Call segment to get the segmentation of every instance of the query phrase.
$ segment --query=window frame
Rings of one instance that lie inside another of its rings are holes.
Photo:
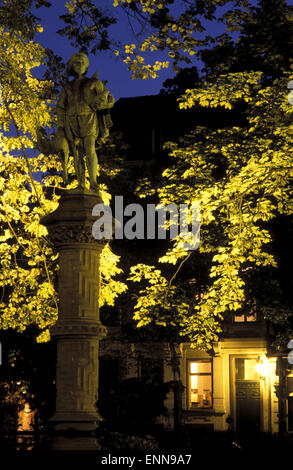
[[[209,411],[213,409],[213,391],[214,387],[213,380],[213,358],[205,359],[199,358],[201,359],[194,358],[192,359],[187,359],[187,389],[186,387],[187,393],[187,409],[190,411]],[[211,406],[207,407],[205,407],[193,406],[191,402],[191,376],[195,376],[193,375],[202,376],[210,376],[211,378]],[[211,372],[207,373],[191,373],[191,363],[209,363],[211,366]]]

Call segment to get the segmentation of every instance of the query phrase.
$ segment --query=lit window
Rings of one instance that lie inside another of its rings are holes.
[[[254,313],[255,314],[249,313],[251,314],[246,314],[238,315],[234,314],[234,322],[238,323],[251,322],[255,322],[256,320],[256,314]]]
[[[188,394],[189,408],[212,408],[212,361],[189,361],[188,366]]]
[[[255,381],[259,380],[259,376],[257,372],[257,359],[255,358],[237,358],[236,361],[236,380],[251,380]]]

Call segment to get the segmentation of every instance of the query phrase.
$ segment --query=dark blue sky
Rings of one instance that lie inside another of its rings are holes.
[[[160,71],[160,78],[145,80],[132,80],[131,75],[124,63],[109,52],[105,52],[95,56],[90,56],[90,66],[88,74],[90,76],[97,70],[99,78],[103,80],[108,80],[108,88],[114,96],[116,100],[121,97],[134,96],[149,95],[158,93],[164,80],[173,76],[171,68]],[[41,19],[41,23],[44,29],[43,33],[37,34],[36,39],[39,43],[56,51],[66,62],[69,58],[76,50],[71,47],[67,38],[59,35],[56,31],[64,27],[64,22],[59,19],[60,15],[67,13],[65,6],[66,0],[51,0],[52,5],[51,8],[41,8],[36,10],[35,13]],[[121,14],[119,8],[111,8],[112,0],[96,0],[96,6],[108,6],[111,14],[115,14],[118,18],[118,23],[110,28],[112,32],[116,37],[131,43],[135,42],[131,34],[129,26],[126,17]],[[218,22],[204,24],[210,34],[219,34],[222,30]],[[153,54],[153,62],[159,58]]]

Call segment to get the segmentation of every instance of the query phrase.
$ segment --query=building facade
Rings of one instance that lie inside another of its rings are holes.
[[[158,416],[156,421],[162,425],[165,430],[173,430],[178,426],[200,431],[215,432],[225,432],[230,431],[240,435],[258,435],[262,433],[275,434],[280,432],[280,424],[285,432],[292,432],[292,422],[293,374],[288,373],[287,357],[271,352],[265,321],[256,321],[251,323],[239,322],[229,324],[225,323],[223,337],[214,345],[212,354],[192,348],[188,342],[175,345],[163,342],[125,342],[120,340],[119,328],[109,328],[109,334],[101,343],[100,359],[107,357],[117,362],[120,375],[119,380],[138,379],[144,377],[151,363],[151,373],[157,373],[162,383],[171,385],[163,403],[167,411],[164,415]]]

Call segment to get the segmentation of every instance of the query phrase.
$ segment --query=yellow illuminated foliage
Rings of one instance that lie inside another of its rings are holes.
[[[96,0],[72,0],[65,4],[68,13],[62,16],[66,25],[60,33],[70,38],[72,44],[79,47],[83,44],[88,48],[92,47],[92,52],[95,53],[99,50],[109,49],[126,64],[134,79],[140,79],[157,78],[159,71],[172,65],[174,70],[178,70],[178,63],[190,64],[193,56],[198,53],[201,47],[206,45],[204,33],[205,29],[203,20],[213,20],[218,7],[230,4],[229,0],[210,0],[206,2],[187,2],[183,0],[172,2],[168,0],[110,0],[107,10],[103,11],[102,6]],[[112,20],[114,25],[116,13],[123,16],[125,14],[125,23],[129,24],[135,44],[124,43],[120,37],[114,40],[108,36],[107,29]],[[238,6],[247,6],[247,0],[238,0]],[[98,45],[91,44],[97,40]],[[158,60],[152,60],[153,55]],[[99,23],[96,18],[100,18]],[[138,53],[134,52],[135,48]]]
[[[205,107],[220,107],[230,109],[239,101],[246,103],[247,126],[214,129],[197,128],[182,140],[180,144],[168,143],[167,147],[175,164],[163,172],[162,183],[158,189],[158,195],[162,204],[198,202],[201,209],[201,232],[200,253],[211,253],[210,281],[203,296],[195,291],[184,294],[172,287],[172,282],[160,277],[157,284],[153,282],[160,273],[158,269],[140,266],[133,268],[132,281],[140,281],[148,272],[149,285],[143,290],[135,308],[135,317],[141,326],[154,321],[159,324],[166,323],[175,317],[183,336],[187,335],[197,348],[210,348],[221,330],[220,324],[224,314],[229,311],[237,312],[246,301],[244,274],[248,271],[278,264],[268,247],[271,241],[270,231],[263,225],[280,214],[293,215],[292,181],[293,173],[292,150],[293,139],[292,106],[288,102],[287,84],[292,77],[289,73],[267,86],[262,85],[262,73],[242,73],[221,75],[215,83],[208,83],[200,89],[187,90],[179,102],[181,108],[189,108],[198,104]],[[183,263],[189,264],[195,252],[180,249],[179,238],[159,261],[176,265],[176,277]],[[142,184],[139,189],[142,198],[151,193],[150,184]]]
[[[39,342],[49,340],[49,327],[55,323],[58,313],[58,295],[55,289],[55,277],[58,266],[57,256],[47,238],[47,229],[39,223],[41,217],[57,209],[62,179],[60,175],[61,164],[57,156],[52,155],[48,157],[31,150],[35,147],[36,131],[39,126],[52,125],[52,113],[50,109],[50,101],[44,98],[53,83],[36,79],[31,71],[43,62],[44,52],[41,46],[31,41],[24,40],[20,32],[13,33],[0,29],[0,71],[1,93],[0,120],[0,307],[0,329],[13,328],[22,332],[31,324],[37,325],[40,330]],[[108,304],[113,305],[115,297],[125,290],[126,286],[113,278],[122,271],[117,266],[119,260],[106,245],[101,258],[102,279],[101,286],[101,305]],[[43,172],[47,175],[41,183],[40,176]],[[106,199],[107,193],[103,187]]]

